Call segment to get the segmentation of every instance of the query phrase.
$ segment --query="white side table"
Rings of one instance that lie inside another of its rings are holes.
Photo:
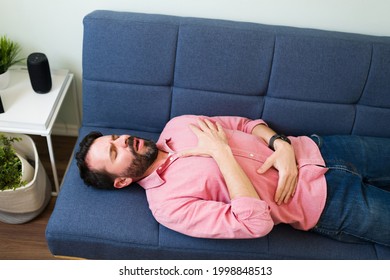
[[[51,69],[52,85],[51,92],[44,94],[39,94],[34,92],[31,85],[29,76],[26,68],[15,68],[11,70],[11,81],[9,87],[0,91],[0,94],[5,112],[0,114],[0,131],[5,132],[39,135],[46,137],[53,174],[56,192],[54,195],[59,192],[59,185],[57,172],[51,137],[52,129],[62,104],[72,82],[74,75],[67,70],[57,70]],[[79,125],[81,119],[77,102],[75,107],[77,119]],[[75,83],[73,83],[73,91],[75,103],[78,100],[76,90]]]

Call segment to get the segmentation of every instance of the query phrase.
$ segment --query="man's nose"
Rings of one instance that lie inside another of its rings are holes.
[[[115,145],[119,145],[117,146],[124,148],[128,147],[128,145],[127,141],[129,137],[130,136],[123,135],[114,140]]]

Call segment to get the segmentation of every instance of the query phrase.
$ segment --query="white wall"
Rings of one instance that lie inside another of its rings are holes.
[[[83,30],[82,19],[88,13],[96,9],[104,9],[201,17],[226,19],[264,23],[279,25],[286,25],[386,36],[390,36],[390,0],[384,0],[222,0],[96,0],[0,0],[0,35],[5,34],[22,45],[24,58],[36,51],[47,54],[51,68],[69,68],[75,75],[78,94],[81,98],[81,76],[82,34]],[[73,101],[69,98],[65,103],[58,119],[59,126],[65,124],[73,134],[76,120],[72,113]]]

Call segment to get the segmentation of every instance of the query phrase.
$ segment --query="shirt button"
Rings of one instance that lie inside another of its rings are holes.
[[[171,157],[168,159],[171,161],[174,159]]]
[[[249,153],[250,157],[254,157],[254,154],[250,153],[250,155]]]

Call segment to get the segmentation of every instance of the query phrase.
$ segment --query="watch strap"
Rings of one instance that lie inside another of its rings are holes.
[[[279,139],[284,141],[290,144],[291,144],[291,142],[285,135],[281,134],[276,134],[272,136],[269,141],[269,145],[268,145],[270,149],[273,149],[271,150],[275,151],[274,144],[275,140]]]

